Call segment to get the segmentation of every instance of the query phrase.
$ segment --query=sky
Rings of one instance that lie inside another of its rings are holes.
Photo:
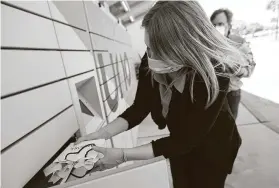
[[[268,0],[198,0],[203,8],[205,9],[206,13],[210,16],[213,12],[215,10],[221,8],[227,8],[231,10],[232,11],[234,15],[233,19],[237,20],[241,20],[249,23],[253,22],[257,22],[266,25],[266,24],[270,24],[271,16],[276,14],[274,13],[266,10],[266,6],[268,2]]]

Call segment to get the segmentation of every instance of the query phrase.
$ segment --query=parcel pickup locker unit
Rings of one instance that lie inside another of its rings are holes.
[[[134,63],[139,63],[140,59],[131,46],[130,37],[126,30],[109,12],[100,7],[97,1],[51,1],[1,1],[1,19],[2,23],[1,34],[2,41],[1,46],[2,85],[1,98],[2,108],[1,115],[2,119],[1,124],[1,187],[6,188],[35,187],[49,187],[48,180],[43,173],[44,168],[50,164],[70,143],[75,141],[76,136],[84,135],[95,131],[106,125],[113,120],[128,107],[127,100],[133,83],[136,79],[135,74]],[[106,147],[131,147],[136,146],[137,128],[135,128],[106,141]],[[118,174],[119,171],[127,173],[137,168],[131,162],[123,165],[119,168],[96,173],[97,176],[89,175],[96,181],[102,176],[114,177],[109,172]],[[73,183],[81,181],[69,178]],[[126,165],[131,165],[131,169],[126,169]]]

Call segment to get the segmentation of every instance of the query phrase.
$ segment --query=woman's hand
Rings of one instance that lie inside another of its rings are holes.
[[[101,130],[100,128],[100,130],[84,136],[79,138],[78,139],[75,144],[75,145],[85,141],[93,140],[104,139],[108,139],[112,137],[112,135],[107,132],[103,127]]]
[[[248,42],[246,42],[242,44],[239,48],[239,50],[245,54],[247,54],[251,53],[251,49]]]
[[[101,171],[108,169],[113,168],[119,165],[124,162],[125,162],[124,151],[123,149],[117,148],[104,148],[95,146],[94,145],[92,149],[94,150],[94,151],[102,153],[105,156],[95,163],[94,168],[95,169],[97,169]]]
[[[76,145],[82,142],[90,140],[95,140],[93,139],[89,139],[89,135],[84,135],[86,136],[83,136],[77,139],[76,143],[75,141],[75,145]]]
[[[80,143],[84,141],[102,139],[109,139],[114,136],[127,130],[128,128],[128,124],[127,120],[126,120],[122,118],[117,118],[112,122],[97,131],[82,137],[77,140],[76,144]]]
[[[95,165],[93,169],[95,171],[101,171],[107,169],[112,168],[119,165],[124,162],[136,160],[147,160],[155,157],[151,143],[144,145],[133,148],[127,148],[123,149],[117,148],[104,148],[95,146],[94,145],[92,149],[104,155],[105,156],[95,163]]]

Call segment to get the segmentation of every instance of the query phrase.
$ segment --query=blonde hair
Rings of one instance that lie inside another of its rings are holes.
[[[144,27],[149,36],[150,47],[152,51],[159,59],[169,63],[171,65],[184,65],[184,71],[179,71],[180,76],[187,73],[189,69],[193,70],[193,74],[187,74],[190,78],[191,81],[190,90],[192,101],[194,100],[193,95],[193,88],[195,75],[198,73],[202,78],[204,80],[208,95],[206,107],[209,107],[216,99],[219,93],[219,86],[217,78],[217,75],[229,77],[230,75],[225,70],[229,69],[234,70],[232,74],[236,74],[240,66],[244,60],[243,54],[235,48],[239,45],[229,40],[219,33],[214,27],[197,1],[158,1],[149,11],[145,16],[142,22],[142,27]],[[217,71],[216,67],[221,67],[221,71]],[[213,65],[212,60],[216,60],[216,64]]]

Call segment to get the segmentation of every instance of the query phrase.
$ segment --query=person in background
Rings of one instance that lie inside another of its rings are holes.
[[[238,35],[233,34],[231,33],[232,23],[232,19],[233,15],[231,11],[227,9],[219,9],[215,11],[214,11],[210,18],[211,21],[218,31],[226,37],[235,42],[240,44],[239,49],[240,50],[247,55],[247,63],[246,65],[241,67],[239,72],[233,77],[231,79],[230,85],[229,92],[227,96],[229,105],[231,109],[231,111],[235,119],[237,118],[239,105],[241,97],[241,89],[240,89],[242,85],[241,78],[246,77],[250,77],[256,65],[253,59],[253,56],[248,42],[245,41],[245,39]]]
[[[95,167],[101,170],[112,168],[126,161],[150,159],[159,156],[163,156],[169,159],[172,173],[174,188],[224,188],[226,177],[231,172],[234,161],[241,143],[240,137],[234,120],[229,109],[226,96],[228,91],[230,79],[246,60],[246,56],[234,47],[234,43],[219,33],[214,27],[197,1],[158,1],[143,18],[142,25],[145,30],[145,42],[147,46],[147,50],[141,61],[139,72],[139,82],[134,103],[123,113],[117,118],[101,129],[78,139],[77,143],[88,140],[101,139],[108,139],[120,133],[139,125],[150,113],[152,118],[159,128],[164,129],[167,125],[170,132],[169,136],[138,147],[130,148],[104,148],[93,146],[94,150],[103,153],[105,157],[96,162]]]

